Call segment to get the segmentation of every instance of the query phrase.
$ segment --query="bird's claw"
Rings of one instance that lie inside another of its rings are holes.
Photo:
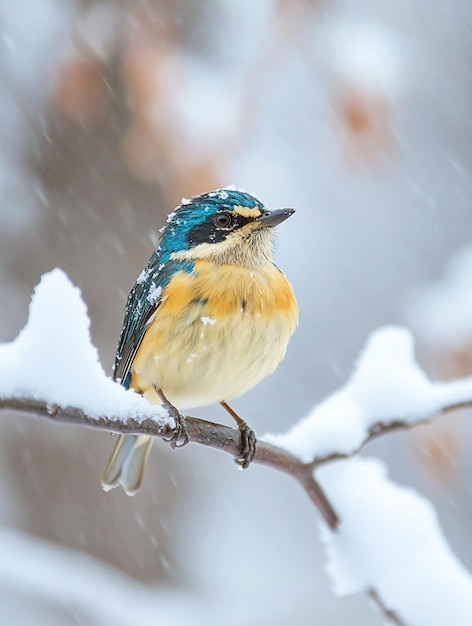
[[[168,442],[173,449],[183,447],[189,443],[189,436],[185,418],[181,415],[176,407],[168,401],[162,390],[156,389],[157,392],[162,401],[162,405],[166,410],[175,423],[174,431],[171,437],[162,439],[166,442]]]
[[[236,464],[240,466],[243,469],[247,469],[254,458],[257,446],[257,439],[253,430],[244,422],[238,426],[241,434],[241,445],[242,443],[240,454],[234,459]]]
[[[183,447],[189,443],[189,437],[185,418],[181,414],[177,413],[178,414],[172,416],[175,422],[175,427],[173,435],[169,438],[163,440],[168,442],[173,449]]]

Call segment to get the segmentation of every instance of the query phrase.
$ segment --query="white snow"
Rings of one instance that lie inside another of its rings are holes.
[[[13,342],[0,344],[0,398],[24,397],[37,399],[60,406],[77,406],[93,417],[105,416],[116,420],[153,418],[159,423],[168,422],[166,415],[162,408],[151,405],[142,397],[125,389],[106,376],[99,361],[97,351],[90,338],[90,321],[79,289],[73,285],[62,270],[56,269],[42,276],[31,300],[28,322]]]
[[[386,607],[395,611],[403,622],[411,626],[467,626],[472,623],[472,578],[450,550],[438,524],[435,512],[427,501],[410,489],[400,487],[389,481],[383,463],[370,459],[352,458],[323,465],[318,468],[316,475],[340,518],[340,526],[334,534],[323,524],[320,531],[328,556],[328,572],[332,579],[335,592],[340,595],[366,592],[374,588]],[[411,423],[434,414],[443,407],[472,399],[472,378],[445,383],[432,383],[415,362],[412,336],[405,328],[385,327],[371,336],[351,378],[344,387],[313,409],[309,416],[294,426],[287,434],[265,436],[264,440],[283,447],[307,462],[316,457],[337,453],[351,454],[359,448],[373,425],[398,419]]]
[[[445,623],[466,626],[472,623],[472,579],[448,547],[431,506],[411,490],[397,486],[387,479],[385,468],[379,461],[354,458],[322,466],[316,473],[342,522],[335,534],[322,525],[321,532],[328,556],[328,570],[335,592],[340,595],[376,590],[383,602],[411,626],[441,626]],[[0,397],[31,397],[55,404],[76,406],[95,416],[105,415],[119,419],[152,416],[161,423],[165,417],[162,410],[110,380],[104,373],[90,338],[90,322],[80,292],[60,269],[56,269],[43,276],[32,298],[28,323],[13,342],[0,345]],[[284,447],[304,460],[333,452],[351,452],[358,448],[373,424],[399,419],[410,422],[433,413],[443,405],[472,397],[472,379],[445,383],[432,383],[415,362],[412,336],[405,328],[385,327],[371,336],[350,381],[286,434],[266,436],[266,440]],[[211,318],[201,317],[203,324],[215,323]]]
[[[156,304],[162,292],[162,286],[153,283],[149,292],[147,296],[147,299],[149,303],[153,305]]]
[[[216,320],[207,316],[203,316],[200,318],[204,326],[205,325],[212,325],[216,323]]]
[[[438,524],[436,513],[428,502],[412,490],[395,484],[387,478],[385,467],[378,460],[354,458],[324,466],[318,470],[317,476],[342,520],[340,527],[334,534],[323,525],[321,532],[328,558],[327,570],[332,580],[334,592],[339,595],[353,594],[375,589],[386,607],[394,610],[404,623],[410,626],[469,626],[472,622],[472,578],[450,550]]]
[[[335,452],[349,454],[357,450],[368,435],[370,428],[378,423],[390,423],[399,419],[410,424],[434,414],[446,405],[455,404],[472,398],[472,378],[446,383],[432,383],[415,361],[413,337],[407,329],[396,327],[385,327],[372,334],[351,378],[345,386],[315,407],[307,417],[293,426],[286,434],[269,434],[262,437],[266,441],[284,448],[307,463],[316,457],[328,455]]]
[[[140,274],[138,277],[136,282],[139,284],[140,284],[144,283],[147,279],[149,275],[150,271],[149,269],[144,269]]]

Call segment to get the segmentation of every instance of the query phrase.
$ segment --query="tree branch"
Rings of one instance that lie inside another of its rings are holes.
[[[314,470],[328,462],[349,458],[359,453],[365,445],[381,436],[402,430],[406,431],[430,421],[433,416],[428,416],[413,422],[393,418],[389,423],[377,422],[370,427],[365,438],[357,448],[348,453],[335,452],[315,458],[311,463],[305,463],[282,448],[270,444],[259,439],[255,456],[253,462],[286,474],[294,479],[300,484],[319,511],[329,528],[335,531],[339,523],[339,518],[319,484],[314,477]],[[32,398],[0,398],[0,409],[9,409],[35,415],[40,415],[54,421],[76,425],[81,425],[111,432],[127,434],[145,434],[164,439],[171,438],[175,431],[169,424],[160,424],[151,418],[140,420],[129,418],[125,421],[115,420],[105,416],[93,417],[87,414],[80,408],[72,406],[63,407]],[[235,457],[239,454],[241,447],[241,438],[239,430],[195,417],[185,416],[190,442],[221,450]],[[449,404],[440,408],[442,413],[472,406],[472,400]]]
[[[92,417],[79,408],[71,406],[62,407],[31,398],[0,398],[0,409],[9,409],[45,417],[53,421],[70,424],[81,425],[106,431],[127,434],[147,434],[163,439],[170,439],[174,433],[174,429],[168,424],[160,424],[151,418],[139,421],[130,417],[125,421],[114,420],[104,416]],[[336,529],[339,523],[338,517],[323,491],[313,475],[311,464],[305,464],[293,455],[280,448],[259,440],[253,462],[282,472],[294,478],[302,487],[320,512],[324,520],[332,530]],[[239,430],[191,416],[185,416],[187,429],[190,442],[221,450],[235,457],[239,455],[241,447],[241,436]]]
[[[258,439],[256,452],[253,462],[268,467],[286,474],[298,482],[316,507],[331,530],[336,530],[340,522],[338,516],[323,490],[315,478],[314,473],[317,468],[331,461],[344,459],[354,456],[367,444],[381,436],[402,430],[406,431],[416,426],[427,423],[434,417],[430,415],[412,422],[394,418],[389,423],[379,422],[372,425],[358,448],[348,453],[339,453],[335,452],[315,458],[311,463],[304,463],[284,449]],[[129,418],[124,421],[111,419],[105,416],[93,417],[77,407],[69,406],[63,407],[32,398],[0,398],[0,410],[8,409],[45,417],[56,422],[78,425],[124,434],[147,434],[163,439],[171,438],[175,430],[167,423],[160,424],[152,418],[141,420]],[[240,430],[187,415],[185,419],[190,442],[221,450],[235,457],[239,454],[241,446]],[[375,590],[370,588],[368,595],[378,607],[385,619],[395,625],[402,626],[403,623],[395,612],[387,608]],[[447,413],[458,409],[472,406],[472,400],[452,403],[441,407],[438,413]]]
[[[435,416],[452,412],[458,410],[472,407],[472,399],[467,401],[456,402],[438,408],[434,415],[429,415],[411,422],[404,419],[394,418],[388,422],[375,422],[368,430],[366,436],[357,448],[347,453],[332,452],[326,455],[316,457],[309,465],[315,470],[317,468],[329,462],[350,458],[357,454],[368,444],[382,436],[400,431],[408,431],[419,426],[428,424]]]
[[[370,589],[367,594],[380,611],[384,618],[388,621],[395,626],[404,626],[404,623],[400,619],[398,615],[393,610],[389,609],[385,605],[379,595],[375,589]]]

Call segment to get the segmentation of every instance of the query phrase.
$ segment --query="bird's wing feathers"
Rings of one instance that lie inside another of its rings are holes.
[[[158,256],[154,253],[145,269],[138,278],[128,297],[125,312],[125,316],[122,330],[116,354],[113,378],[126,387],[129,387],[132,363],[140,346],[146,331],[149,320],[162,301],[161,269]]]

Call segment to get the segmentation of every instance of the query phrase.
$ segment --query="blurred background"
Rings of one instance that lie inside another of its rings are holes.
[[[233,404],[258,433],[284,431],[346,380],[369,332],[383,324],[405,324],[416,334],[419,359],[433,379],[472,375],[472,38],[472,4],[467,0],[398,2],[369,0],[206,0],[2,0],[0,8],[0,342],[11,341],[26,322],[30,295],[41,274],[59,265],[81,289],[90,312],[93,339],[110,374],[128,292],[152,252],[165,217],[182,198],[232,183],[254,193],[269,207],[294,206],[298,212],[278,233],[276,260],[291,281],[301,306],[300,324],[285,360],[274,375]],[[102,491],[98,480],[114,443],[110,435],[5,413],[0,418],[0,615],[2,623],[81,625],[136,624],[352,625],[373,626],[381,621],[365,597],[335,598],[331,592],[318,535],[319,517],[303,493],[287,479],[259,466],[240,473],[227,455],[190,446],[178,452],[156,442],[142,492],[134,498]],[[463,412],[411,433],[387,437],[363,451],[385,459],[395,480],[413,486],[434,502],[448,540],[465,566],[472,567],[471,429]],[[220,407],[209,407],[196,414],[216,421],[227,420]]]

